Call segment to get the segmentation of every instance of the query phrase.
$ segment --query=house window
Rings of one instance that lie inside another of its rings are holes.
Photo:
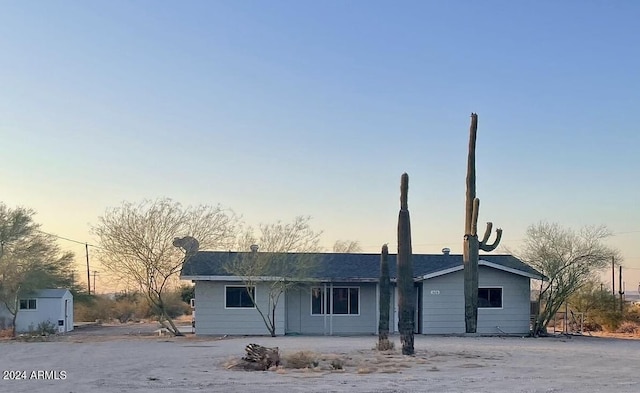
[[[327,292],[325,296],[325,288],[321,287],[315,287],[311,289],[311,303],[312,315],[324,315],[328,314],[339,315],[359,315],[359,288],[355,287],[334,287],[331,292],[331,288],[326,288]],[[331,313],[331,305],[333,305],[333,309]]]
[[[478,288],[478,308],[502,308],[502,288]]]
[[[37,308],[37,304],[36,299],[20,299],[19,309],[22,310],[34,310]]]
[[[255,287],[248,288],[244,286],[225,286],[225,304],[226,308],[256,308],[251,298],[255,298]]]

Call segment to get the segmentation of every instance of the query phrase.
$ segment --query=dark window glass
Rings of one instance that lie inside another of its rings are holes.
[[[349,289],[350,307],[349,314],[358,314],[359,310],[359,289],[357,288],[351,288]]]
[[[478,288],[478,308],[502,308],[502,288]]]
[[[36,299],[20,299],[19,304],[19,309],[22,310],[35,310],[37,304]]]
[[[359,288],[334,288],[331,297],[327,296],[324,307],[322,301],[324,292],[323,288],[317,287],[311,289],[312,305],[312,314],[315,315],[331,314],[331,300],[333,304],[333,314],[337,315],[358,314],[359,310]]]
[[[348,314],[349,308],[348,296],[349,294],[348,288],[333,288],[333,314]]]
[[[252,299],[255,295],[255,287],[250,288],[251,292],[250,293],[246,287],[226,287],[226,308],[253,308],[254,306]]]
[[[314,314],[321,315],[325,313],[325,308],[324,308],[322,303],[324,292],[322,288],[312,288],[311,292],[312,300],[312,314]]]

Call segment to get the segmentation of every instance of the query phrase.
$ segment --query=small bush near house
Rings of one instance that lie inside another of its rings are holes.
[[[34,328],[33,324],[29,326],[29,335],[35,335],[46,336],[54,334],[57,332],[56,325],[49,321],[43,321]]]

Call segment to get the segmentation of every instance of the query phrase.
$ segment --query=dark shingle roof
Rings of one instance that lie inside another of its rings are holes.
[[[319,253],[318,253],[316,254],[307,254],[318,259],[317,266],[311,278],[333,280],[377,280],[379,276],[380,262],[380,254]],[[224,266],[235,258],[249,253],[209,251],[200,251],[184,263],[181,276],[232,276],[225,270]],[[462,255],[456,254],[414,254],[412,258],[415,278],[462,266]],[[511,255],[488,255],[480,255],[480,259],[530,276],[542,276],[539,272]],[[390,275],[392,279],[396,278],[396,254],[389,254]],[[294,263],[298,254],[284,254],[290,259],[290,263]]]

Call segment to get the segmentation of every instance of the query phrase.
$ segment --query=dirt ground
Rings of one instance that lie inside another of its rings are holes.
[[[522,392],[640,392],[640,380],[636,372],[640,359],[640,340],[596,337],[578,337],[528,338],[415,336],[416,357],[401,356],[398,350],[382,353],[373,350],[377,338],[373,336],[345,337],[246,337],[204,338],[191,335],[175,338],[154,334],[156,324],[132,324],[119,326],[85,327],[68,334],[51,338],[44,342],[27,342],[11,340],[0,341],[0,392],[154,392],[158,391],[177,392],[205,391],[210,392]],[[311,369],[293,369],[285,367],[275,371],[255,372],[231,370],[226,366],[243,355],[245,346],[252,342],[271,347],[278,346],[284,358],[298,351],[308,351],[319,359],[318,367]],[[328,360],[337,358],[345,362],[342,370],[333,370],[326,366]],[[398,349],[399,337],[391,337]]]

